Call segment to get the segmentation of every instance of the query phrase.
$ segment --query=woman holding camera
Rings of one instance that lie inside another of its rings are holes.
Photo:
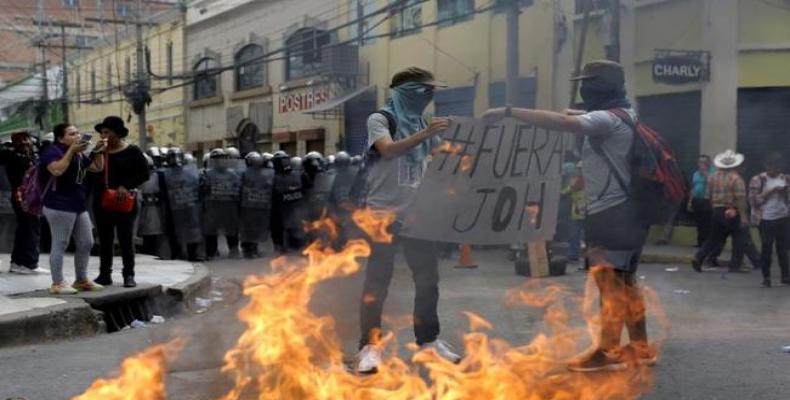
[[[113,246],[116,234],[121,250],[123,265],[123,287],[136,287],[134,278],[135,256],[133,237],[134,225],[138,209],[135,190],[149,179],[148,163],[139,147],[126,143],[125,139],[129,132],[121,118],[116,116],[108,116],[94,128],[108,144],[103,155],[106,164],[103,175],[95,186],[93,208],[98,230],[100,246],[100,274],[93,282],[100,285],[112,285]]]
[[[43,187],[43,213],[50,226],[52,238],[50,257],[50,268],[52,277],[51,294],[75,294],[79,291],[93,291],[102,290],[102,286],[90,281],[87,276],[88,263],[93,242],[91,221],[86,208],[87,187],[84,182],[86,171],[98,172],[103,169],[103,159],[94,155],[106,145],[102,140],[91,155],[83,154],[89,144],[89,138],[83,140],[75,127],[65,122],[54,127],[53,131],[55,142],[44,151],[40,158],[41,168],[39,172],[40,183]],[[66,284],[62,273],[64,253],[73,235],[76,250],[74,258],[76,280],[70,287]]]

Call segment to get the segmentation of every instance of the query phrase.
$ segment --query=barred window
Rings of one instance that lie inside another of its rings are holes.
[[[259,45],[251,44],[242,48],[235,56],[235,74],[236,90],[240,91],[263,86],[266,82],[264,64],[262,59],[263,53],[263,48]]]

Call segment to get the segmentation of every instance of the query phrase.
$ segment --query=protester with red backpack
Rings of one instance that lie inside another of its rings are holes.
[[[624,71],[620,64],[610,61],[596,61],[585,65],[582,74],[573,80],[581,80],[580,94],[588,112],[568,112],[564,114],[549,111],[500,108],[487,111],[485,118],[493,120],[510,115],[518,119],[559,133],[570,132],[584,136],[582,158],[587,204],[585,223],[585,236],[588,244],[587,261],[601,294],[601,336],[597,350],[568,365],[569,370],[583,372],[625,369],[628,361],[651,365],[656,362],[657,356],[647,339],[645,303],[636,279],[637,266],[650,224],[667,219],[667,214],[680,206],[686,191],[676,160],[662,138],[639,121],[626,96]],[[627,327],[631,344],[620,347],[623,324]]]

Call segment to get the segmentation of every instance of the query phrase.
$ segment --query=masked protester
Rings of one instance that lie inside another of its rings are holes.
[[[13,248],[11,252],[10,272],[22,274],[30,274],[35,272],[38,267],[39,256],[40,226],[39,218],[26,212],[22,209],[18,198],[15,194],[22,182],[24,176],[28,169],[35,164],[38,158],[37,152],[29,134],[23,131],[12,134],[10,146],[0,148],[0,217],[5,221],[3,225],[10,228],[13,224],[9,219],[16,218],[16,227],[13,233]],[[11,232],[6,235],[0,228],[0,239],[7,243]]]
[[[417,345],[423,348],[433,348],[443,357],[452,362],[460,362],[460,357],[447,342],[438,339],[440,329],[437,307],[439,297],[438,284],[438,263],[433,243],[399,235],[405,213],[412,202],[427,166],[428,156],[438,140],[436,135],[450,126],[447,118],[433,118],[429,126],[422,114],[432,100],[435,87],[443,85],[435,81],[431,72],[413,67],[394,74],[391,84],[391,96],[384,107],[368,118],[368,142],[370,146],[366,158],[368,172],[366,177],[365,204],[372,209],[390,212],[396,214],[396,222],[390,229],[394,236],[392,243],[373,243],[365,274],[365,279],[360,308],[361,337],[357,368],[358,373],[374,373],[382,360],[381,335],[382,313],[393,271],[396,252],[402,248],[415,283],[414,330]]]
[[[129,132],[121,118],[116,116],[108,116],[100,123],[95,128],[107,145],[102,157],[105,157],[105,166],[102,177],[97,177],[98,183],[95,187],[93,209],[99,235],[101,264],[99,275],[94,281],[99,284],[107,286],[112,284],[113,247],[116,236],[121,249],[123,265],[123,287],[135,287],[135,251],[133,238],[134,225],[138,213],[137,200],[137,189],[149,179],[149,166],[140,148],[125,141]],[[133,204],[127,210],[119,205],[127,202]],[[116,199],[109,198],[112,194]]]
[[[628,124],[636,121],[637,117],[626,96],[624,71],[620,64],[609,61],[595,61],[585,65],[582,74],[574,79],[581,81],[580,93],[587,112],[570,111],[565,114],[542,110],[512,109],[512,117],[554,132],[571,132],[583,137],[582,155],[584,187],[587,198],[584,234],[588,244],[587,261],[600,292],[603,306],[601,312],[601,335],[597,350],[568,365],[569,370],[584,372],[627,368],[626,355],[640,363],[653,365],[657,358],[655,350],[648,345],[644,301],[636,276],[639,258],[647,236],[648,224],[643,216],[638,214],[637,204],[630,196],[627,188],[631,180],[628,157],[636,133]],[[488,110],[484,117],[493,121],[507,116],[507,108]],[[623,324],[627,327],[631,343],[624,348],[620,347]],[[613,109],[625,112],[630,122],[614,114]]]
[[[209,260],[218,256],[218,235],[221,231],[225,235],[229,251],[229,258],[240,258],[238,233],[239,227],[239,207],[241,192],[241,176],[236,168],[238,159],[233,151],[228,152],[233,148],[226,149],[215,149],[210,152],[210,157],[207,169],[202,176],[203,221],[206,256]]]
[[[164,197],[166,201],[166,229],[169,240],[171,257],[175,259],[186,259],[190,261],[203,261],[198,255],[199,244],[202,240],[200,205],[200,178],[198,169],[194,166],[185,165],[183,151],[177,147],[170,147],[167,152],[167,167],[164,172]],[[184,254],[184,246],[186,250],[186,258]]]

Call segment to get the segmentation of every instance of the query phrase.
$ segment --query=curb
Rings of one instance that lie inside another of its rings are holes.
[[[693,259],[693,255],[683,255],[679,254],[675,255],[669,254],[652,254],[648,253],[646,254],[643,253],[640,259],[640,263],[651,264],[685,264],[690,265]]]
[[[102,325],[99,315],[84,300],[76,298],[65,298],[66,303],[0,316],[0,347],[18,345],[39,343],[85,336],[91,336],[100,332]]]

